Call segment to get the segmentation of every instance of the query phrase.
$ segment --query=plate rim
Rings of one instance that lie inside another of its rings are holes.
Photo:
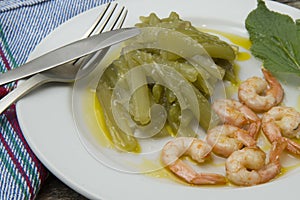
[[[102,198],[106,195],[100,195],[92,192],[87,188],[86,188],[80,183],[75,183],[69,178],[64,176],[64,175],[58,172],[61,170],[57,170],[55,166],[46,158],[42,155],[43,153],[39,151],[37,146],[33,143],[30,142],[29,145],[37,156],[42,162],[51,172],[57,176],[65,183],[76,191],[89,198]],[[23,132],[26,139],[27,140],[31,141],[30,138],[30,133],[28,133],[28,128],[27,130],[26,124],[23,123],[22,118],[18,118],[24,115],[22,108],[23,104],[24,104],[22,99],[17,105],[16,108],[18,120],[22,131]],[[296,8],[293,8],[277,2],[273,2],[267,1],[267,5],[270,5],[272,9],[276,9],[280,10],[282,8],[284,12],[291,10],[294,12]],[[90,12],[90,10],[89,10],[77,16],[76,16],[78,19],[85,14]],[[61,25],[61,27],[65,26],[65,23],[71,23],[69,22],[75,19],[75,17]],[[122,3],[122,2],[126,5],[123,0],[122,0],[118,2]],[[130,3],[134,3],[134,0],[131,0]],[[97,7],[93,9],[99,9],[100,6]],[[234,2],[237,0],[229,0]],[[244,190],[248,190],[246,189],[242,189],[239,191]],[[193,1],[197,2],[199,1],[195,0]],[[260,186],[259,186],[255,188],[260,188]],[[193,190],[191,189],[186,189],[189,190]],[[44,43],[40,43],[39,45]],[[177,188],[176,185],[175,188]],[[39,158],[41,157],[42,159]]]

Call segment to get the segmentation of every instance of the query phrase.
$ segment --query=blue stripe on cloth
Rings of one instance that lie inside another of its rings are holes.
[[[15,156],[16,158],[16,162],[21,164],[22,162],[22,166],[24,174],[26,174],[31,181],[32,187],[33,185],[33,191],[38,185],[39,181],[39,177],[37,176],[32,176],[32,174],[38,174],[36,167],[32,165],[33,161],[29,154],[23,152],[26,152],[26,147],[22,140],[18,137],[13,137],[18,134],[14,129],[10,123],[4,123],[6,131],[0,131],[3,133],[3,137],[7,144],[11,147],[10,150]]]
[[[8,12],[2,13],[0,16],[0,22],[2,25],[3,31],[7,40],[8,45],[11,47],[11,51],[14,56],[16,61],[19,65],[24,63],[27,59],[29,54],[41,40],[59,25],[66,21],[72,17],[97,5],[101,5],[103,3],[109,2],[109,0],[60,0],[62,1],[57,0],[55,1],[47,1],[42,4],[39,4],[39,9],[36,9],[35,6],[31,7],[24,7]]]
[[[28,152],[26,153],[27,150],[24,145],[27,145],[18,137],[16,137],[17,134],[8,119],[5,115],[1,115],[0,122],[1,126],[0,129],[1,133],[3,133],[0,137],[1,144],[0,148],[7,151],[1,151],[2,155],[0,158],[1,162],[5,168],[6,174],[1,171],[1,175],[6,176],[9,181],[5,183],[5,177],[1,183],[6,189],[2,191],[10,196],[10,200],[16,195],[22,197],[22,199],[29,199],[29,197],[34,195],[36,191],[39,187],[39,178],[38,173],[35,174],[31,171],[35,169],[34,163]],[[33,174],[35,179],[30,178]],[[28,165],[31,166],[29,171]],[[12,191],[7,193],[7,190]],[[7,177],[8,174],[11,178]],[[9,185],[11,187],[6,187]],[[17,146],[20,145],[20,147]]]
[[[27,199],[25,198],[25,194],[26,193],[20,192],[24,190],[18,186],[23,186],[22,184],[20,185],[15,183],[16,181],[16,173],[10,170],[6,170],[9,168],[13,168],[13,164],[7,152],[4,152],[0,157],[0,173],[1,178],[0,185],[1,190],[2,190],[0,194],[0,199],[17,199],[15,198],[22,199]],[[1,149],[3,148],[2,143],[0,143],[0,147]]]
[[[0,45],[4,57],[0,58],[0,65],[2,73],[6,68],[14,68],[19,66],[26,62],[30,53],[33,51],[37,44],[57,27],[69,19],[89,9],[112,0],[29,0],[25,1],[9,0],[4,2],[0,0],[0,26],[1,30]],[[41,186],[46,178],[47,174],[42,164],[37,159],[29,148],[17,124],[15,111],[15,107],[13,106],[4,113],[0,115],[0,191],[0,200],[13,199],[19,200],[28,199],[34,199]],[[10,90],[14,85],[14,82],[10,85],[8,84],[2,88]]]
[[[38,3],[40,3],[46,1],[50,1],[48,0],[1,0],[0,3],[0,12],[2,12],[9,11],[9,10],[18,8],[24,6],[29,6],[34,5]]]

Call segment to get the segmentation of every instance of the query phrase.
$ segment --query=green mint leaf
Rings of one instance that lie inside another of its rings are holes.
[[[282,73],[293,73],[300,76],[300,20],[294,21],[290,16],[271,11],[267,8],[263,0],[258,0],[258,5],[256,9],[251,12],[247,17],[245,24],[248,32],[250,36],[250,41],[252,42],[251,51],[253,55],[261,59],[262,59],[265,68],[273,72]]]

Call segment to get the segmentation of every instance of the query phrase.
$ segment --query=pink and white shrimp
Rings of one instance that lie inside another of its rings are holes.
[[[268,112],[264,113],[262,120],[262,129],[264,133],[270,142],[272,142],[278,139],[279,138],[284,138],[288,144],[287,149],[290,152],[297,155],[300,155],[300,144],[292,140],[292,138],[300,138],[300,113],[293,108],[291,107],[280,106],[276,106],[269,110]]]
[[[249,78],[240,84],[238,91],[238,96],[240,101],[251,109],[256,112],[264,112],[277,105],[282,102],[284,94],[283,88],[279,82],[270,72],[265,69],[261,69],[264,75],[265,80],[259,77],[253,77]]]
[[[239,150],[245,146],[255,146],[256,142],[250,134],[246,131],[237,127],[230,125],[219,125],[209,130],[207,134],[206,140],[208,144],[212,146],[212,151],[216,154],[220,156],[228,158],[227,157],[229,156],[235,151]]]
[[[255,140],[257,136],[261,126],[261,119],[250,109],[246,106],[239,102],[235,100],[227,99],[219,99],[214,102],[212,106],[213,110],[217,113],[223,123],[232,125],[247,130],[251,136],[252,136]]]
[[[269,160],[270,161],[266,162],[266,153],[258,147],[246,147],[240,150],[233,152],[227,159],[225,165],[226,171],[226,175],[229,181],[236,185],[245,186],[250,186],[265,183],[273,179],[280,173],[281,169],[281,165],[279,159],[282,152],[286,147],[286,141],[280,139],[273,142],[272,148],[269,155]]]
[[[186,155],[191,157],[191,158],[199,163],[203,163],[206,159],[210,157],[211,148],[210,145],[199,139],[187,137],[179,137],[170,141],[163,147],[161,156],[162,162],[167,167],[176,175],[184,180],[189,183],[198,185],[213,184],[225,184],[226,180],[224,176],[219,174],[209,173],[200,173],[196,172],[193,168],[186,163],[181,160],[180,157]]]

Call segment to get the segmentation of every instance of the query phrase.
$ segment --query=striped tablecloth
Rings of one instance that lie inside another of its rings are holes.
[[[30,53],[43,38],[59,25],[74,16],[91,8],[105,3],[111,0],[0,0],[0,74],[25,63]],[[4,113],[0,114],[0,200],[30,199],[34,199],[48,176],[48,171],[42,164],[30,149],[23,136],[17,120],[15,105],[11,105]],[[15,82],[0,87],[0,99],[17,86]],[[280,2],[291,2],[291,5],[296,5],[300,0],[276,0]]]
[[[59,25],[69,19],[78,14],[91,8],[105,3],[110,0],[4,0],[0,0],[0,69],[2,73],[19,66],[25,63],[30,53],[43,38]],[[0,200],[29,199],[34,199],[48,175],[48,171],[42,164],[30,149],[23,136],[16,117],[16,108],[13,104],[5,112],[0,115]],[[0,99],[17,86],[16,82],[14,82],[0,87]]]

